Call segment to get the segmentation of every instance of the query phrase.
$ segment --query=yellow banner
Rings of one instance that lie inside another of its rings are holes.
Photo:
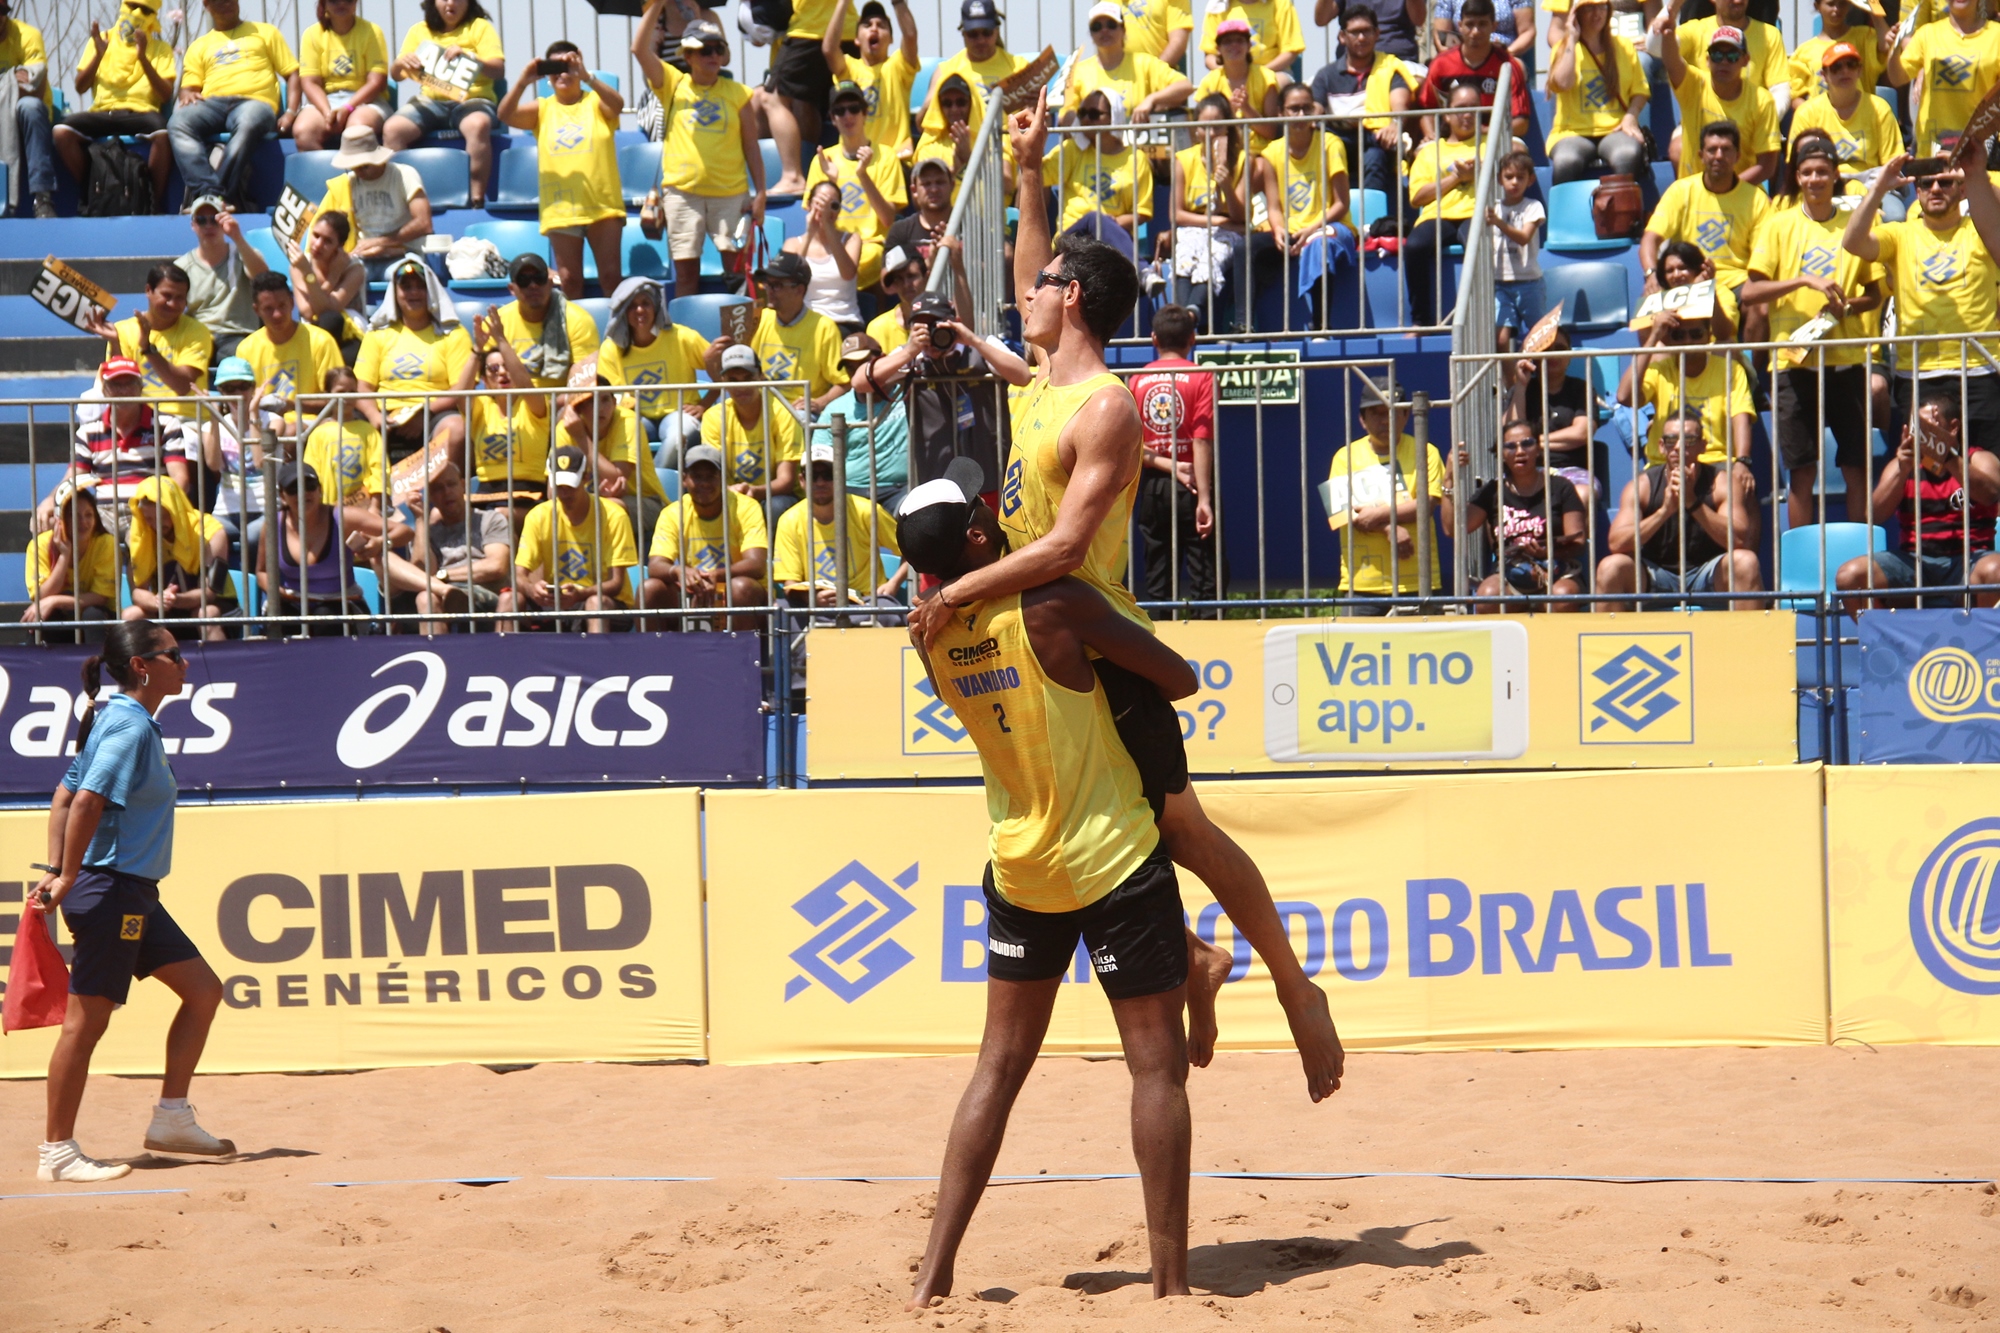
[[[1787,614],[1659,614],[1308,621],[1161,622],[1158,632],[1195,665],[1203,688],[1178,705],[1192,772],[1211,774],[1414,767],[1599,768],[1727,767],[1790,764],[1796,759],[1795,627]],[[811,637],[806,765],[812,780],[979,776],[976,754],[949,708],[935,697],[903,630],[816,629]]]
[[[1215,784],[1203,796],[1210,813],[1261,865],[1306,968],[1327,990],[1344,1037],[1353,1047],[1391,1049],[1823,1043],[1826,1031],[1818,769],[1379,778]],[[988,831],[982,792],[965,790],[712,793],[707,797],[711,1058],[733,1064],[976,1050],[984,1012],[984,906],[980,888]],[[1290,1035],[1262,973],[1198,880],[1182,873],[1183,903],[1196,932],[1236,950],[1238,983],[1225,986],[1219,1006],[1224,1049],[1287,1047]],[[1113,1051],[1116,1032],[1081,953],[1057,1006],[1047,1051]]]
[[[173,873],[162,884],[162,901],[225,983],[225,999],[201,1064],[207,1072],[289,1071],[435,1064],[700,1058],[705,1055],[698,793],[664,792],[183,808],[178,814]],[[174,1001],[162,985],[139,980],[96,1051],[95,1073],[158,1073]],[[46,855],[46,813],[0,814],[0,863],[18,875]],[[0,1076],[43,1075],[56,1030],[10,1034],[0,1045]],[[11,943],[25,881],[0,882],[0,940]]]
[[[1828,768],[1826,788],[1833,1036],[1870,1042],[2000,1044],[2000,824],[1993,795],[2000,787],[2000,766],[1925,766]]]

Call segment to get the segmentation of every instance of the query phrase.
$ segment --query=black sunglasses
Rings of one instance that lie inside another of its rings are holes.
[[[184,665],[184,658],[177,647],[173,647],[136,655],[134,660],[150,660],[160,658],[164,658],[178,665]]]
[[[1060,272],[1044,271],[1038,274],[1033,290],[1038,290],[1051,286],[1067,286],[1072,280]]]
[[[1089,32],[1093,34],[1110,31],[1121,30],[1123,25],[1109,19],[1092,22],[1089,26]]]

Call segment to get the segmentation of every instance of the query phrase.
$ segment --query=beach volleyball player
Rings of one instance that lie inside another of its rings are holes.
[[[1025,339],[1048,354],[1012,413],[1012,455],[1000,491],[998,520],[1012,551],[954,578],[911,611],[912,636],[929,648],[959,610],[1073,575],[1095,589],[1117,611],[1150,633],[1151,624],[1123,583],[1131,515],[1143,459],[1142,428],[1132,393],[1105,365],[1104,346],[1132,314],[1138,295],[1137,271],[1121,251],[1088,237],[1068,236],[1054,255],[1040,166],[1048,132],[1046,94],[1009,126],[1020,177],[1014,274]],[[1301,1056],[1310,1095],[1317,1102],[1338,1087],[1345,1058],[1324,997],[1299,965],[1260,871],[1244,851],[1208,819],[1191,787],[1179,718],[1156,686],[1111,662],[1095,663],[1122,738],[1157,814],[1161,836],[1173,861],[1199,877],[1266,964]],[[1227,974],[1228,956],[1194,941],[1200,964],[1189,977],[1189,1054],[1196,1066],[1207,1065],[1214,1042],[1213,993]]]
[[[1081,938],[1113,1011],[1132,1082],[1132,1141],[1142,1180],[1155,1296],[1185,1294],[1191,1126],[1185,1088],[1188,1065],[1182,1018],[1190,956],[1178,885],[1135,765],[1121,740],[1089,653],[1094,651],[1171,699],[1193,694],[1199,686],[1188,663],[1078,579],[1066,577],[1025,592],[995,596],[955,610],[922,653],[936,695],[949,703],[979,750],[992,826],[984,888],[988,929],[987,1012],[976,1068],[952,1121],[931,1233],[909,1308],[920,1309],[951,1291],[957,1250],[997,1158],[1013,1103],[1038,1055],[1056,997]],[[955,462],[945,477],[917,486],[900,507],[898,534],[903,554],[920,573],[947,580],[1000,558],[1005,542],[995,515],[978,499],[979,467]]]

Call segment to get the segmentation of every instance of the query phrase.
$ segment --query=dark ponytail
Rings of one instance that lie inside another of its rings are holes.
[[[106,669],[121,687],[130,690],[135,682],[134,660],[154,650],[158,628],[148,620],[118,620],[106,633],[102,651],[87,658],[82,665],[81,674],[85,696],[92,701],[93,707],[85,712],[79,727],[76,743],[78,754],[82,752],[93,728],[96,711],[95,702],[101,688],[101,674]]]

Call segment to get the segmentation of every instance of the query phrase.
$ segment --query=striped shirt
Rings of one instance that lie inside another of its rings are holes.
[[[165,475],[169,461],[187,459],[180,421],[161,416],[148,406],[137,407],[137,419],[130,431],[119,431],[111,407],[86,405],[80,408],[73,454],[73,473],[94,475],[100,501],[114,494],[124,500],[141,481],[156,474]]]

